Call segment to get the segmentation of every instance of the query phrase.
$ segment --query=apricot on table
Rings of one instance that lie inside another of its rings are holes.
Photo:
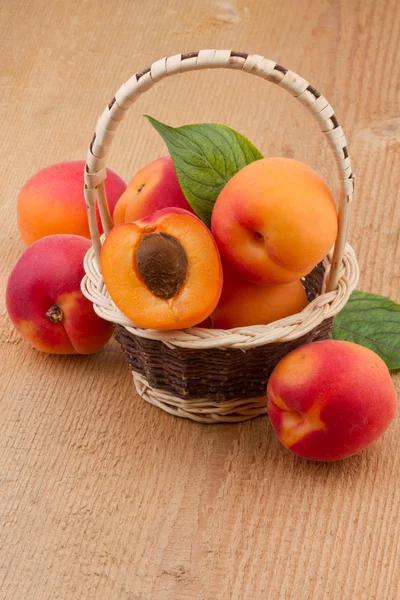
[[[397,409],[396,392],[388,370],[382,359],[368,348],[346,341],[326,340],[305,345],[287,354],[277,365],[271,375],[267,389],[269,417],[273,427],[284,446],[299,456],[317,461],[332,461],[344,458],[356,453],[368,446],[383,434],[393,420]]]
[[[87,214],[84,196],[84,161],[71,161],[59,163],[46,167],[30,178],[20,191],[17,204],[18,224],[21,237],[25,244],[29,245],[43,237],[55,234],[74,234],[90,238]],[[105,181],[105,187],[111,216],[118,200],[127,187],[124,181],[113,171],[107,168],[107,177]],[[100,231],[102,233],[100,217],[97,210],[97,219]]]
[[[337,215],[334,200],[329,189],[321,177],[310,167],[296,160],[284,158],[265,158],[249,164],[233,176],[222,190],[215,203],[212,214],[212,230],[223,260],[233,265],[245,278],[255,283],[289,283],[309,273],[325,256],[333,245],[337,235]]]
[[[90,354],[102,348],[109,340],[113,332],[112,324],[102,319],[95,313],[91,302],[83,296],[80,286],[84,271],[83,264],[84,256],[91,246],[90,241],[84,237],[66,234],[61,234],[46,237],[32,244],[24,253],[15,266],[9,277],[6,292],[6,303],[9,316],[14,326],[21,336],[38,349],[48,353],[63,354]]]
[[[222,269],[219,254],[213,237],[203,222],[191,213],[179,208],[166,208],[142,220],[117,226],[108,235],[102,248],[101,267],[106,287],[117,307],[139,327],[163,330],[186,328],[195,325],[207,317],[217,305],[222,290]]]
[[[286,284],[255,284],[246,280],[231,267],[227,263],[223,263],[223,287],[220,299],[216,308],[207,320],[201,326],[225,329],[246,326],[268,324],[301,311],[306,307],[308,302],[305,289],[299,280]]]
[[[177,207],[193,212],[182,192],[178,181],[171,156],[165,156],[153,161],[138,171],[129,183],[114,209],[114,224],[117,225],[126,222],[136,221],[152,214],[157,211],[167,207]]]

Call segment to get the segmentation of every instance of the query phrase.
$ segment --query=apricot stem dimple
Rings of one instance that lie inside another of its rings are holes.
[[[142,191],[146,184],[144,183],[142,183],[137,190],[138,195],[141,191]]]
[[[143,236],[136,250],[136,265],[138,272],[144,283],[155,296],[168,300],[172,298],[176,295],[183,284],[186,278],[188,266],[187,257],[184,249],[178,239],[171,235],[162,232],[160,233],[150,233]]]
[[[45,314],[49,319],[50,321],[54,323],[58,323],[62,321],[63,319],[63,314],[62,310],[58,305],[54,304],[53,304]]]
[[[321,418],[321,406],[317,403],[307,411],[303,413],[295,410],[282,410],[282,421],[281,438],[283,443],[289,448],[310,433],[324,429],[325,425]]]

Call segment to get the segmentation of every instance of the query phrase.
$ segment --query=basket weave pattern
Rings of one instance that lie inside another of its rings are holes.
[[[133,375],[136,388],[142,398],[174,415],[187,417],[202,422],[239,421],[249,419],[265,412],[265,385],[271,370],[282,356],[295,347],[328,336],[334,317],[344,305],[358,281],[358,265],[353,251],[346,241],[354,181],[345,136],[328,101],[300,76],[261,56],[223,50],[203,50],[198,52],[165,58],[133,76],[118,91],[99,119],[89,150],[85,172],[85,195],[93,247],[85,257],[85,277],[82,282],[82,290],[100,316],[116,324],[116,337],[121,344]],[[302,312],[268,325],[237,328],[231,330],[191,329],[163,332],[137,328],[113,303],[104,284],[99,265],[102,240],[99,234],[96,218],[97,201],[106,235],[112,226],[105,193],[105,157],[118,125],[134,101],[161,79],[174,73],[216,67],[233,68],[257,75],[286,89],[311,112],[329,142],[337,168],[340,192],[339,205],[339,231],[334,251],[303,281],[311,302]]]

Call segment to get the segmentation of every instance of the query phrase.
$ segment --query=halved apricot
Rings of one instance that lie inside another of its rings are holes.
[[[107,237],[103,246],[101,256],[101,266],[105,283],[112,299],[120,310],[139,327],[163,330],[178,329],[194,326],[210,315],[216,306],[220,297],[222,288],[222,266],[216,245],[211,233],[201,220],[187,211],[177,208],[165,208],[144,219],[131,223],[124,223],[114,228]]]

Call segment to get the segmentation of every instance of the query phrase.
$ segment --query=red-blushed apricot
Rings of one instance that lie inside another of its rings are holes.
[[[115,227],[106,238],[101,255],[101,267],[106,286],[117,307],[137,325],[144,328],[164,330],[185,328],[193,326],[205,319],[214,309],[220,297],[222,286],[222,269],[219,254],[213,237],[202,221],[192,214],[180,208],[166,208],[144,219],[131,223],[126,223]]]
[[[79,236],[65,234],[48,236],[32,244],[20,258],[9,277],[6,293],[6,303],[9,316],[14,326],[21,336],[38,349],[48,353],[61,354],[90,354],[102,348],[110,338],[113,332],[112,324],[100,318],[94,311],[92,304],[85,298],[80,290],[81,281],[84,275],[83,260],[91,245],[89,239]]]
[[[27,246],[43,237],[55,234],[72,234],[90,238],[88,222],[84,196],[84,161],[71,161],[54,164],[43,169],[30,178],[20,191],[17,208],[19,230],[22,239]],[[118,200],[127,187],[124,181],[113,171],[107,168],[107,177],[105,181],[105,185],[109,207],[111,215]],[[100,231],[102,232],[100,217],[97,210],[97,218]]]
[[[334,200],[325,182],[314,170],[299,161],[283,158],[266,158],[249,164],[233,176],[222,190],[215,203],[212,214],[212,230],[223,260],[230,263],[247,279],[255,283],[289,283],[311,272],[317,263],[323,259],[333,245],[337,235],[337,216]]]
[[[172,160],[170,156],[166,156],[155,160],[138,171],[128,185],[126,190],[122,195],[114,209],[114,224],[117,225],[122,223],[136,221],[146,217],[166,207],[178,207],[193,212],[181,191]]]
[[[246,326],[268,324],[291,315],[302,311],[308,303],[305,289],[299,280],[286,284],[254,284],[246,280],[236,271],[226,263],[223,263],[223,287],[221,296],[217,306],[207,321],[201,324],[201,326],[225,329]]]
[[[345,341],[327,340],[302,346],[285,356],[274,369],[267,386],[268,412],[272,425],[281,441],[289,450],[305,458],[321,461],[339,460],[359,452],[380,437],[392,422],[397,410],[396,392],[387,367],[379,356],[365,347]]]

